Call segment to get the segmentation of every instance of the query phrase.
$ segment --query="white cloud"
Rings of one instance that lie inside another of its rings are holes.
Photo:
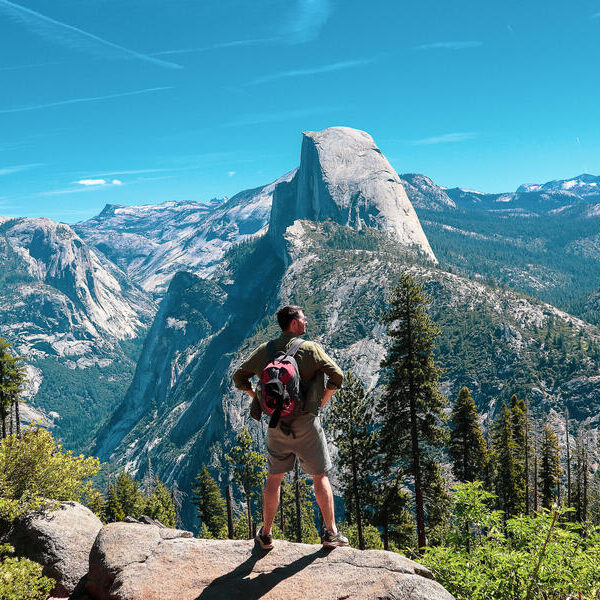
[[[82,179],[75,182],[74,183],[88,187],[91,186],[118,185],[117,186],[123,185],[122,181],[118,179],[113,179],[110,182],[103,178],[97,178],[93,179],[89,178],[87,179]]]
[[[103,179],[83,179],[76,182],[75,183],[85,186],[105,185],[107,180]]]
[[[321,29],[328,20],[331,13],[331,5],[330,0],[297,0],[296,7],[284,29],[284,36],[281,37],[289,43],[302,43],[311,41],[317,38]]]
[[[91,97],[76,98],[50,103],[24,106],[5,109],[0,109],[0,114],[15,113],[20,112],[31,111],[46,108],[80,103],[93,102],[138,95],[173,89],[172,86],[148,88],[128,92]]]
[[[445,143],[454,143],[467,141],[475,138],[479,134],[471,132],[465,133],[452,133],[444,134],[439,136],[431,137],[413,141],[412,145],[431,145]]]
[[[227,175],[230,177],[232,177],[237,173],[234,171],[228,171]]]
[[[344,61],[305,69],[290,70],[260,77],[250,82],[250,84],[260,84],[286,78],[302,76],[331,72],[362,66],[373,63],[376,58],[369,58],[367,59],[361,59]]]
[[[107,58],[134,58],[172,69],[182,69],[181,65],[161,60],[116,44],[78,28],[54,19],[28,8],[6,0],[0,0],[0,10],[6,13],[13,19],[22,23],[33,32],[43,38],[48,39],[56,43]]]
[[[37,167],[44,166],[40,163],[33,163],[31,164],[18,165],[2,168],[0,170],[0,176],[7,175],[24,171]]]
[[[447,42],[437,42],[420,45],[413,48],[415,50],[443,49],[455,50],[473,48],[482,46],[484,42],[478,41],[449,41]]]

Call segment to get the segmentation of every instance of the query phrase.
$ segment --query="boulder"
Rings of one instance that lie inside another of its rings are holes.
[[[9,539],[19,556],[24,556],[39,563],[44,567],[43,574],[56,580],[57,584],[53,591],[54,596],[68,596],[73,592],[80,580],[88,571],[89,554],[95,539],[102,526],[100,519],[86,507],[77,502],[60,502],[55,509],[49,508],[32,513],[18,520],[15,524]]]
[[[452,600],[452,596],[434,580],[428,569],[398,554],[382,551],[361,551],[350,548],[324,549],[319,545],[297,544],[276,540],[274,549],[269,552],[263,551],[251,540],[208,540],[191,538],[191,533],[140,524],[110,523],[101,530],[90,553],[90,567],[86,587],[91,600],[194,600],[209,599],[246,600],[250,598],[269,600],[290,600],[312,598],[327,600],[351,599],[428,600]]]

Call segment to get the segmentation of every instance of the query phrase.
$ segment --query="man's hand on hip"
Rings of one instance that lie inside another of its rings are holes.
[[[330,389],[326,388],[324,392],[323,397],[321,403],[321,407],[324,407],[325,405],[335,393],[338,390],[334,389]]]

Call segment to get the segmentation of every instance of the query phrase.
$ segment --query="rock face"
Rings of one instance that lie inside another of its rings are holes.
[[[14,342],[16,351],[27,359],[27,385],[24,395],[38,412],[22,415],[56,427],[66,446],[76,451],[84,447],[98,425],[112,410],[116,397],[121,397],[132,376],[133,361],[123,348],[133,346],[137,337],[143,335],[157,308],[150,296],[131,282],[123,271],[83,241],[69,226],[46,219],[3,219],[0,225],[0,334]]]
[[[178,271],[187,270],[206,278],[215,270],[226,251],[234,244],[263,231],[268,224],[273,192],[277,184],[290,180],[296,171],[291,171],[268,185],[240,192],[228,200],[215,200],[208,203],[192,202],[167,202],[158,205],[130,206],[107,205],[100,215],[84,222],[74,225],[74,229],[91,245],[120,267],[138,284],[147,291],[159,296],[165,293],[172,277]]]
[[[16,524],[10,540],[18,555],[24,556],[43,565],[43,574],[56,580],[57,584],[53,592],[56,596],[67,596],[72,593],[80,580],[88,571],[89,554],[98,533],[102,527],[101,521],[87,508],[76,502],[62,502],[56,510],[48,510],[30,515],[22,519]]]
[[[98,536],[90,554],[90,568],[86,589],[92,600],[189,600],[212,599],[243,600],[260,597],[266,600],[290,600],[310,598],[329,600],[348,598],[359,600],[386,598],[397,600],[452,600],[452,596],[434,580],[426,568],[397,554],[381,551],[361,551],[349,548],[338,548],[331,552],[319,546],[276,541],[274,550],[268,553],[257,548],[253,541],[237,540],[233,541],[190,539],[190,533],[144,525],[113,523],[105,526]]]
[[[333,127],[319,132],[304,132],[299,170],[291,181],[279,184],[275,189],[269,229],[270,234],[276,245],[282,249],[280,242],[287,227],[297,220],[322,221],[328,219],[359,230],[369,226],[388,233],[398,242],[406,246],[415,248],[431,260],[436,259],[398,175],[367,133],[346,127]]]

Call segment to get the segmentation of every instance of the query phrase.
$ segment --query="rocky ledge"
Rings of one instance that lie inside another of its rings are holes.
[[[398,554],[382,551],[361,551],[350,548],[339,548],[328,551],[319,546],[276,541],[274,549],[270,552],[262,551],[251,540],[206,540],[193,538],[189,532],[165,529],[150,525],[123,523],[111,523],[101,529],[90,553],[90,567],[84,594],[77,595],[78,600],[189,600],[213,599],[244,600],[255,598],[267,600],[289,600],[311,598],[326,600],[352,599],[427,600],[452,600],[452,596],[434,580],[426,568]]]

